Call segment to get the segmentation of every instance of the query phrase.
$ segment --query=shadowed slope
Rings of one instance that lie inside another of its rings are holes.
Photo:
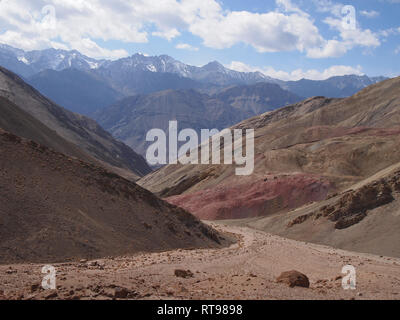
[[[112,136],[101,128],[95,121],[80,115],[73,113],[58,106],[21,80],[18,76],[7,70],[0,67],[0,95],[14,103],[23,110],[41,122],[60,136],[66,140],[74,144],[95,158],[106,163],[111,166],[130,170],[138,176],[142,176],[150,172],[151,170],[144,159],[123,143],[115,140]]]
[[[203,224],[190,214],[163,201],[135,184],[99,167],[68,157],[29,140],[22,139],[0,129],[0,263],[63,261],[70,259],[91,258],[129,254],[144,251],[161,251],[179,248],[211,248],[220,246],[224,241],[217,232]]]

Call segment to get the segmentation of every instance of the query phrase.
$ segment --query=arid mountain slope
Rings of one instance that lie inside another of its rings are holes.
[[[269,217],[229,222],[233,224],[245,225],[271,233],[278,234],[283,237],[332,246],[343,249],[396,257],[400,257],[400,235],[398,231],[400,227],[400,163],[379,172],[372,177],[331,198],[299,208],[286,214],[276,214]]]
[[[138,176],[142,176],[151,171],[145,160],[128,147],[121,142],[115,140],[110,134],[105,131],[93,120],[66,110],[60,107],[40,94],[40,93],[28,85],[12,72],[0,67],[0,96],[6,98],[54,131],[61,137],[82,149],[90,155],[97,159],[117,168],[128,169]]]
[[[95,162],[95,159],[73,144],[60,137],[56,132],[50,129],[38,120],[20,108],[10,101],[0,96],[0,128],[1,128],[11,133],[27,139],[29,139],[60,152],[92,163]]]
[[[0,263],[41,262],[65,261],[69,259],[94,258],[140,252],[150,252],[184,248],[212,248],[220,246],[224,241],[217,232],[203,224],[186,211],[170,205],[135,184],[99,167],[66,156],[29,140],[25,140],[0,129]]]
[[[344,189],[400,161],[400,77],[373,85],[346,99],[329,99],[318,97],[246,120],[234,128],[255,128],[255,170],[251,176],[243,177],[235,176],[235,166],[193,166],[171,165],[161,169],[143,178],[139,183],[145,187],[165,197],[173,197],[168,200],[180,205],[200,217],[210,219],[229,218],[226,213],[231,212],[230,218],[244,217],[266,216],[279,212],[284,212],[312,201],[324,200],[328,195]],[[239,189],[248,196],[241,198]],[[255,184],[260,187],[251,189]]]

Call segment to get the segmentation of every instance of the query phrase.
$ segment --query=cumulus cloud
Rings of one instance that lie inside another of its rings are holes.
[[[203,39],[205,46],[222,49],[241,43],[252,46],[260,52],[290,51],[294,50],[305,51],[322,43],[323,39],[312,20],[289,0],[277,0],[277,4],[282,10],[258,14],[245,11],[225,11],[216,0],[158,0],[157,5],[143,0],[126,1],[122,0],[88,0],[84,1],[70,0],[3,0],[0,15],[0,25],[5,27],[6,31],[0,34],[0,41],[26,49],[40,49],[51,46],[75,48],[86,54],[96,57],[106,56],[114,58],[126,55],[124,50],[107,50],[94,44],[98,39],[103,41],[114,40],[133,43],[147,43],[150,36],[162,37],[171,40],[180,36],[182,31],[186,30]],[[46,5],[55,8],[55,25],[51,28],[46,21],[50,14],[41,11]]]
[[[339,32],[340,40],[335,39],[331,40],[324,40],[323,46],[312,48],[308,51],[308,57],[313,58],[319,58],[338,57],[342,56],[350,50],[358,46],[366,48],[375,48],[381,45],[380,34],[372,31],[369,29],[362,29],[359,25],[356,19],[354,28],[350,28],[344,23],[343,16],[343,5],[327,0],[322,0],[318,1],[314,1],[317,5],[319,11],[324,12],[330,12],[332,15],[324,19],[324,21],[331,29]]]
[[[362,29],[359,24],[357,18],[357,11],[355,14],[354,28],[350,28],[346,26],[344,18],[345,14],[348,14],[347,10],[344,10],[345,6],[344,4],[329,0],[313,0],[318,12],[329,13],[329,16],[322,21],[327,24],[331,29],[339,32],[340,40],[335,39],[331,40],[324,40],[323,45],[318,48],[312,48],[308,53],[308,57],[313,58],[318,58],[339,57],[356,47],[363,47],[369,49],[379,47],[381,44],[380,36],[384,35],[378,32],[374,32],[369,29]],[[370,18],[377,16],[380,13],[376,11],[367,11],[360,11],[361,14]]]
[[[270,12],[262,14],[242,11],[240,12],[231,12],[211,20],[200,20],[190,26],[190,31],[194,34],[200,36],[204,41],[204,45],[209,47],[222,49],[231,47],[236,44],[241,43],[253,46],[258,52],[268,52],[291,51],[295,50],[304,51],[311,47],[318,46],[323,40],[316,26],[307,17],[295,13],[288,15],[278,12]]]
[[[332,66],[322,71],[319,71],[314,69],[306,70],[298,69],[288,72],[280,70],[276,70],[271,67],[257,67],[251,66],[239,61],[233,61],[230,65],[226,66],[231,69],[242,72],[261,72],[267,76],[277,79],[288,81],[295,81],[303,79],[318,80],[324,80],[334,76],[354,75],[363,75],[361,66],[357,66],[356,68],[350,66],[338,65]]]
[[[370,30],[357,29],[357,32],[350,33],[337,28],[340,5],[329,0],[315,0],[321,10],[327,10],[336,17],[325,22],[340,32],[341,41],[324,39],[311,16],[301,9],[291,0],[275,0],[277,8],[272,12],[256,13],[245,11],[225,11],[217,0],[157,0],[156,6],[153,2],[142,0],[34,0],[3,0],[1,4],[0,17],[0,34],[0,41],[25,49],[39,49],[54,47],[76,49],[87,55],[98,58],[106,57],[112,59],[126,56],[127,52],[123,49],[111,50],[101,47],[98,43],[113,40],[128,43],[146,43],[153,37],[161,37],[170,41],[180,36],[185,31],[201,38],[205,46],[217,49],[229,48],[240,43],[253,47],[259,52],[301,51],[313,58],[334,57],[342,55],[355,46],[377,46],[380,42]],[[53,13],[50,8],[56,9]]]
[[[176,45],[177,50],[178,49],[192,51],[197,51],[200,49],[196,47],[193,47],[192,45],[184,43],[180,43]]]

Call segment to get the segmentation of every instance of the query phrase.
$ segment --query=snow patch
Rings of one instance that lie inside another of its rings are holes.
[[[24,63],[24,64],[28,65],[31,63],[24,57],[18,57],[18,59],[19,61]]]

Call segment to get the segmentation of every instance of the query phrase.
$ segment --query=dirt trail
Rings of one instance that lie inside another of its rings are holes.
[[[0,266],[0,299],[108,299],[119,298],[142,299],[302,299],[400,299],[400,259],[348,252],[318,245],[303,243],[278,237],[250,229],[212,224],[216,229],[235,236],[240,241],[228,248],[214,250],[179,250],[163,253],[143,254],[127,257],[110,258],[87,262],[56,264],[57,274],[57,291],[47,291],[37,288],[43,276],[41,272],[42,265],[22,265]],[[307,275],[310,280],[310,288],[289,288],[286,284],[276,283],[276,279],[283,271],[297,270]],[[357,289],[345,291],[342,287],[340,278],[342,267],[349,264],[353,265],[357,272]],[[175,269],[190,270],[194,277],[177,278],[174,273]]]

